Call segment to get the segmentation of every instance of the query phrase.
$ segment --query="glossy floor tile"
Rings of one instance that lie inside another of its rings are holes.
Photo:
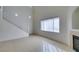
[[[26,37],[18,39],[11,40],[0,42],[0,52],[67,52],[68,51],[72,52],[74,51],[63,44],[61,44],[52,40],[50,40],[50,39],[39,36],[32,35],[27,38],[28,37]]]

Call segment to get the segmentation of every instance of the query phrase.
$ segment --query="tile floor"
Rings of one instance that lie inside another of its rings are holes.
[[[0,52],[69,52],[67,51],[72,52],[73,52],[73,50],[62,44],[56,42],[47,38],[42,37],[40,36],[32,35],[27,38],[28,37],[26,37],[18,39],[5,41],[0,42]]]

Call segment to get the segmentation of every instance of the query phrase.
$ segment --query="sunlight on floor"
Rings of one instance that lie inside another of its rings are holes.
[[[64,50],[59,48],[58,47],[47,42],[43,41],[42,44],[43,42],[43,52],[64,52]]]
[[[32,35],[32,36],[27,37],[29,38],[26,37],[18,39],[11,40],[0,42],[0,51],[3,52],[61,52],[74,51],[70,49],[66,46],[63,45],[65,44],[61,44],[52,40],[50,40],[50,39],[39,36]]]

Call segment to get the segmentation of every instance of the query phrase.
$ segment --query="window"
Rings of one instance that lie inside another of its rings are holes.
[[[59,17],[55,17],[55,18],[46,19],[41,21],[41,29],[42,31],[55,32],[59,32]]]

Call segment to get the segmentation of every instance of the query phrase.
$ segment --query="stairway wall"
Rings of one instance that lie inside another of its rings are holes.
[[[5,40],[13,40],[13,39],[22,38],[22,37],[28,37],[29,36],[29,33],[32,33],[32,23],[31,22],[33,21],[31,19],[27,19],[27,15],[32,15],[30,14],[31,13],[31,10],[30,11],[28,7],[10,7],[8,6],[7,7],[5,6],[5,7],[3,7],[3,15],[1,14],[2,12],[1,12],[1,8],[0,8],[0,41],[5,41]],[[16,18],[15,13],[17,13],[18,15]],[[22,29],[19,28],[17,26],[20,26]],[[2,15],[4,19],[1,19],[2,18]],[[11,21],[12,23],[9,22],[8,21]],[[16,24],[15,26],[14,24]],[[29,24],[29,25],[26,25]],[[7,21],[7,20],[9,20]],[[16,25],[18,25],[16,26]],[[12,23],[13,23],[13,24]],[[29,27],[29,28],[28,28]]]
[[[29,34],[21,30],[15,26],[4,20],[1,20],[0,23],[1,21],[0,26],[1,24],[0,30],[1,28],[0,33],[0,41],[11,40],[24,37],[28,37]]]
[[[31,34],[32,32],[32,7],[24,6],[4,6],[3,9],[3,18],[7,20],[21,28],[21,29],[27,33],[27,32]]]

